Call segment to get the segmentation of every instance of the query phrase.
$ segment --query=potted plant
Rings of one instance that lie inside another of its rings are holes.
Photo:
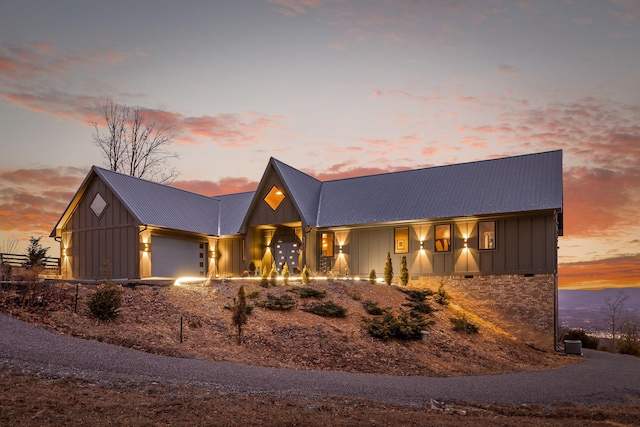
[[[253,260],[249,264],[249,268],[250,276],[255,276],[256,268],[256,266]]]

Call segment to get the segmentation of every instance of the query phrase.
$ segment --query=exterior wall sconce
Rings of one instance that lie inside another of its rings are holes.
[[[419,241],[420,245],[419,247],[422,252],[425,248],[424,247],[424,241],[422,240]]]
[[[468,240],[465,236],[464,241],[464,248],[467,249],[468,247]]]
[[[68,256],[67,252],[67,248],[63,248],[62,251],[62,255],[63,257],[67,257]]]
[[[213,250],[211,250],[210,255],[210,256],[212,259],[215,258],[216,253],[215,249]]]
[[[342,254],[343,252],[343,247],[341,244],[339,247],[339,253]]]
[[[148,242],[144,242],[146,243],[143,243],[143,251],[145,252],[149,252],[150,250],[150,244]]]

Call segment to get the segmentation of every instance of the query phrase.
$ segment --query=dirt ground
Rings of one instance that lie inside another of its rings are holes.
[[[205,285],[123,287],[123,305],[116,321],[101,321],[91,316],[86,305],[96,286],[60,283],[23,288],[5,288],[0,295],[0,307],[3,312],[63,334],[125,346],[153,353],[264,366],[300,369],[328,369],[352,372],[438,376],[488,374],[557,368],[581,359],[532,349],[500,329],[466,312],[467,317],[481,328],[477,334],[454,333],[450,319],[464,310],[452,301],[448,306],[439,305],[429,297],[426,301],[437,310],[426,317],[433,321],[426,341],[383,341],[371,337],[363,327],[363,302],[370,300],[397,311],[407,303],[407,296],[394,287],[337,281],[314,283],[313,287],[327,291],[327,296],[320,301],[333,301],[347,309],[347,318],[326,318],[299,310],[317,300],[301,298],[291,293],[291,287],[282,285],[265,289],[256,282],[221,281]],[[155,384],[93,382],[77,379],[48,377],[38,372],[19,371],[0,367],[0,425],[327,425],[431,425],[440,426],[475,425],[557,425],[561,419],[563,425],[637,425],[640,421],[640,402],[605,407],[563,406],[548,407],[444,403],[444,411],[432,410],[428,401],[420,408],[399,407],[352,399],[329,397],[317,400],[260,395],[222,394],[215,391]],[[265,300],[268,295],[293,295],[298,305],[293,311],[272,311],[259,307],[254,308],[244,329],[243,342],[238,344],[231,320],[230,306],[241,285],[250,293],[249,306]]]

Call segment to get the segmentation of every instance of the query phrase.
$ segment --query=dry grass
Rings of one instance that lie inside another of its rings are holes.
[[[394,287],[347,282],[324,282],[312,285],[327,292],[323,301],[333,301],[347,309],[347,318],[325,318],[299,310],[317,300],[310,298],[303,299],[290,292],[291,286],[281,286],[264,289],[254,282],[223,281],[207,285],[193,285],[162,287],[142,286],[123,289],[123,303],[119,318],[106,322],[91,317],[86,304],[96,286],[79,285],[78,314],[73,313],[75,286],[63,283],[52,285],[50,304],[24,309],[5,303],[4,310],[19,318],[44,326],[59,333],[101,341],[163,355],[193,357],[202,359],[283,368],[332,370],[399,375],[445,376],[505,373],[526,370],[545,370],[573,363],[576,359],[534,350],[479,318],[472,318],[481,325],[480,334],[468,335],[454,332],[449,318],[457,314],[460,308],[454,304],[444,307],[431,303],[439,310],[427,316],[436,323],[429,327],[428,341],[408,342],[395,340],[384,342],[370,337],[363,327],[362,317],[367,315],[361,303],[366,300],[378,301],[381,307],[389,307],[397,312],[407,300],[406,295]],[[291,311],[273,311],[255,307],[244,328],[242,345],[238,345],[231,324],[231,311],[227,309],[242,284],[248,293],[258,294],[256,299],[247,299],[250,305],[267,298],[267,294],[280,295],[287,294],[297,298],[298,307]],[[180,340],[180,318],[183,322],[182,344]]]
[[[534,350],[478,317],[471,318],[481,326],[479,334],[468,335],[453,332],[449,318],[463,310],[455,301],[448,307],[433,306],[440,310],[428,316],[436,323],[429,327],[429,340],[422,342],[384,342],[371,338],[362,327],[362,316],[367,316],[361,304],[366,300],[378,301],[380,306],[399,310],[407,297],[392,286],[328,282],[312,285],[327,292],[323,301],[331,300],[348,309],[345,319],[323,318],[297,309],[315,300],[296,297],[298,308],[288,312],[275,312],[255,307],[244,330],[244,343],[237,344],[231,322],[231,312],[223,307],[230,305],[240,285],[257,294],[248,303],[266,299],[268,293],[276,295],[291,294],[286,286],[264,289],[256,283],[225,281],[206,286],[152,287],[123,288],[123,307],[116,321],[103,322],[90,316],[86,303],[96,287],[79,285],[78,314],[74,313],[75,285],[61,283],[20,292],[13,290],[0,292],[0,307],[4,312],[64,334],[103,341],[160,354],[296,369],[327,369],[400,375],[423,375],[440,376],[484,374],[555,368],[579,360]],[[269,395],[229,394],[203,389],[156,384],[49,377],[39,373],[0,367],[0,425],[12,426],[33,425],[47,426],[60,425],[239,425],[431,425],[435,426],[490,425],[515,426],[524,424],[538,426],[563,425],[637,425],[640,420],[640,402],[600,407],[564,406],[457,405],[450,414],[431,411],[428,407],[410,408],[337,397],[315,398],[278,397]],[[180,340],[180,317],[184,323],[182,344]]]

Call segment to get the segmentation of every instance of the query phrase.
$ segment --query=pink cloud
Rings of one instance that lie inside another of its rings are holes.
[[[565,263],[559,264],[559,285],[564,288],[573,287],[588,287],[590,281],[600,287],[604,281],[609,286],[617,284],[621,286],[636,286],[640,285],[640,254],[624,255],[592,261]]]

